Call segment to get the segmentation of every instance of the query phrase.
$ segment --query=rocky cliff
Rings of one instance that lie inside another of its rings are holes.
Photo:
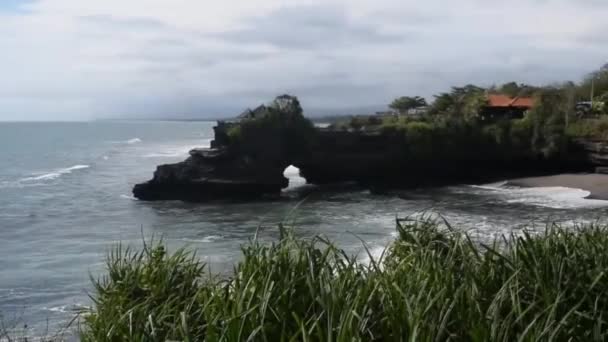
[[[253,199],[266,195],[277,194],[288,185],[288,181],[283,175],[283,169],[269,165],[254,162],[250,159],[226,148],[217,147],[208,149],[195,149],[191,151],[188,159],[181,163],[159,166],[155,172],[152,180],[135,186],[133,190],[134,197],[144,200],[170,200],[203,201],[222,198],[237,199]]]
[[[493,141],[481,130],[468,127],[443,128],[438,132],[425,130],[425,125],[412,125],[417,131],[381,130],[356,130],[316,129],[304,118],[297,98],[285,95],[277,98],[270,105],[247,111],[235,122],[221,122],[214,128],[215,138],[209,149],[193,149],[185,162],[158,167],[152,180],[135,186],[132,193],[141,200],[170,200],[203,201],[215,199],[251,199],[279,195],[282,189],[288,186],[288,181],[282,174],[289,165],[295,165],[309,184],[321,184],[354,182],[372,189],[384,189],[466,183],[478,183],[515,177],[545,175],[566,172],[592,171],[595,165],[608,165],[608,145],[596,142],[577,142],[559,154],[549,157],[533,150]]]
[[[590,162],[595,166],[603,169],[608,167],[608,141],[597,139],[580,139],[576,142],[585,150]]]
[[[569,172],[591,172],[598,159],[588,160],[588,152],[583,151],[579,145],[572,145],[568,154],[548,158],[542,154],[524,153],[520,155],[511,155],[498,150],[494,153],[482,152],[482,148],[469,145],[456,146],[457,149],[470,150],[470,153],[451,153],[449,145],[459,145],[450,141],[434,144],[421,158],[416,156],[411,143],[403,141],[403,136],[394,132],[379,132],[320,130],[316,143],[309,154],[293,162],[300,170],[301,175],[311,184],[327,184],[339,182],[355,182],[363,186],[377,190],[429,186],[439,186],[462,183],[475,184],[529,176],[538,176]],[[608,153],[605,157],[608,163]]]
[[[276,98],[270,106],[260,106],[256,110],[247,112],[247,116],[231,123],[221,122],[214,128],[215,136],[210,149],[195,149],[190,152],[190,157],[182,163],[159,166],[155,172],[152,180],[135,186],[133,190],[134,197],[144,200],[171,200],[204,201],[212,199],[250,199],[268,196],[278,195],[282,189],[288,186],[288,180],[283,175],[284,169],[291,164],[293,158],[305,153],[308,142],[315,139],[307,135],[314,134],[314,129],[311,123],[303,117],[300,105],[297,98],[285,95]]]

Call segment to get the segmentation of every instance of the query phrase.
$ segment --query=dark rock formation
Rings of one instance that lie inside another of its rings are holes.
[[[356,182],[362,184],[368,184],[375,180],[379,181],[389,177],[392,169],[398,169],[395,161],[400,159],[399,136],[377,132],[349,131],[343,131],[328,129],[320,129],[315,143],[311,148],[311,153],[293,161],[293,165],[299,168],[302,176],[311,184],[327,184],[343,182]]]
[[[572,146],[571,155],[547,159],[541,155],[531,155],[512,158],[497,154],[491,156],[473,153],[465,159],[460,156],[451,160],[441,150],[429,151],[428,157],[423,160],[413,160],[404,153],[403,135],[392,132],[341,131],[328,129],[320,129],[316,144],[305,158],[296,160],[292,163],[299,168],[302,176],[311,184],[328,184],[340,182],[354,182],[371,189],[376,190],[448,185],[462,183],[474,184],[528,176],[539,176],[565,172],[578,172],[593,170],[592,162],[585,158],[586,153],[581,151],[580,146]]]
[[[209,149],[197,149],[190,151],[190,157],[182,163],[159,166],[154,174],[153,179],[145,183],[136,185],[133,190],[134,196],[144,200],[174,200],[201,201],[224,198],[235,199],[249,199],[258,198],[265,195],[277,194],[288,185],[288,180],[283,175],[283,169],[269,165],[255,163],[246,156],[241,156],[225,148],[213,148]]]
[[[588,156],[590,162],[597,167],[605,168],[608,167],[608,141],[600,140],[580,139],[576,141],[586,152]]]
[[[144,200],[172,200],[203,201],[215,199],[250,199],[279,194],[282,189],[288,186],[288,179],[283,176],[284,169],[290,165],[293,158],[306,151],[306,144],[313,139],[303,134],[313,134],[314,129],[311,123],[303,117],[300,105],[296,98],[285,95],[277,98],[270,106],[261,106],[253,111],[249,111],[237,122],[220,122],[215,128],[215,137],[210,149],[195,149],[190,152],[190,157],[182,163],[158,166],[152,180],[135,186],[133,190],[134,197]]]
[[[203,201],[217,199],[252,199],[278,195],[289,183],[282,173],[290,164],[298,167],[303,177],[311,184],[327,184],[351,182],[378,191],[409,187],[436,186],[459,183],[478,183],[516,177],[537,176],[568,172],[592,171],[595,166],[608,166],[608,144],[589,141],[573,144],[555,156],[549,157],[532,149],[508,147],[486,139],[478,130],[468,134],[467,127],[455,133],[445,130],[434,136],[423,131],[417,137],[415,131],[408,135],[399,130],[363,130],[315,129],[311,123],[303,117],[299,101],[294,97],[284,95],[275,99],[271,104],[247,111],[233,122],[220,122],[214,127],[215,137],[210,149],[193,149],[185,162],[158,167],[152,180],[134,187],[134,196],[143,200],[172,200]]]

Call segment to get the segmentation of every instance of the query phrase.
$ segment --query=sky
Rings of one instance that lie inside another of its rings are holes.
[[[278,94],[289,93],[298,96],[307,114],[324,114],[384,106],[397,96],[406,95],[432,96],[453,86],[471,83],[489,85],[513,80],[534,84],[545,84],[567,80],[578,81],[587,73],[608,62],[608,0],[521,0],[499,1],[477,0],[220,0],[0,0],[0,120],[84,120],[110,118],[199,118],[226,116],[271,100]]]

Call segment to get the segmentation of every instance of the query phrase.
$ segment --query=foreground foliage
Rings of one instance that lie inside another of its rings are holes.
[[[243,248],[243,260],[237,264],[230,280],[205,275],[204,266],[192,253],[182,250],[168,255],[161,243],[146,247],[140,252],[118,248],[108,257],[108,275],[95,282],[94,307],[83,327],[82,339],[90,341],[163,341],[168,340],[201,341],[535,341],[563,340],[603,341],[608,339],[608,277],[608,229],[594,225],[567,230],[554,226],[537,235],[525,233],[500,240],[490,246],[475,242],[466,235],[427,220],[415,221],[398,220],[399,237],[382,258],[363,265],[321,237],[308,240],[298,239],[287,232],[277,243],[263,244],[255,240]]]

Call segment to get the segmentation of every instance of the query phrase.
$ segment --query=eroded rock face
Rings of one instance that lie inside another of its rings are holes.
[[[505,158],[501,155],[476,157],[475,153],[468,159],[457,159],[447,160],[444,153],[442,157],[435,157],[436,153],[429,153],[428,158],[422,161],[414,160],[404,156],[404,149],[410,147],[404,145],[402,136],[396,133],[386,132],[344,131],[323,129],[318,132],[318,139],[306,158],[294,161],[293,165],[299,168],[302,176],[311,184],[327,184],[349,182],[374,190],[382,190],[442,186],[462,183],[467,184],[486,183],[513,178],[548,175],[565,172],[582,172],[592,170],[591,164],[579,151],[573,151],[571,159],[562,157],[554,159],[548,159],[534,155],[512,159]]]
[[[314,134],[314,129],[311,123],[303,117],[301,108],[297,98],[285,95],[279,97],[268,106],[262,106],[250,112],[256,114],[241,118],[239,122],[231,123],[219,122],[215,129],[215,138],[209,149],[193,149],[188,159],[180,163],[158,166],[152,180],[135,186],[133,190],[134,196],[142,200],[170,200],[203,201],[217,199],[250,199],[278,195],[282,189],[288,186],[288,179],[283,176],[284,169],[290,165],[293,158],[306,153],[306,144],[311,141],[310,137],[301,134]]]
[[[583,139],[579,139],[577,142],[587,153],[590,162],[594,164],[597,167],[608,167],[608,142],[601,140]]]
[[[311,184],[327,184],[349,182],[353,182],[365,185],[371,182],[388,180],[394,170],[400,170],[401,166],[397,162],[401,152],[399,142],[399,137],[387,134],[351,131],[342,131],[327,129],[320,129],[315,144],[310,148],[310,153],[292,163],[300,169],[301,176],[305,178]]]
[[[302,114],[302,110],[297,98],[285,95],[277,98],[271,104],[247,111],[236,122],[220,122],[214,127],[215,137],[210,149],[194,149],[187,160],[180,163],[158,166],[152,180],[135,186],[133,190],[135,197],[144,200],[170,200],[203,201],[220,199],[247,200],[279,195],[282,189],[288,186],[288,180],[282,174],[290,164],[298,167],[302,176],[311,184],[324,184],[350,182],[375,190],[430,186],[440,186],[459,183],[482,183],[504,179],[593,170],[594,166],[608,165],[608,148],[605,142],[580,142],[569,152],[551,159],[534,154],[507,156],[499,148],[484,154],[478,152],[476,143],[456,146],[459,154],[453,155],[451,139],[443,139],[441,144],[407,143],[399,131],[345,131],[334,129],[316,129]]]
[[[134,196],[143,200],[170,200],[203,201],[215,199],[251,199],[280,193],[281,189],[288,185],[288,180],[282,175],[283,171],[280,166],[274,167],[266,165],[253,163],[245,157],[236,155],[225,148],[213,148],[211,149],[197,149],[190,152],[191,156],[186,160],[180,163],[158,166],[152,180],[135,186],[133,190]]]

